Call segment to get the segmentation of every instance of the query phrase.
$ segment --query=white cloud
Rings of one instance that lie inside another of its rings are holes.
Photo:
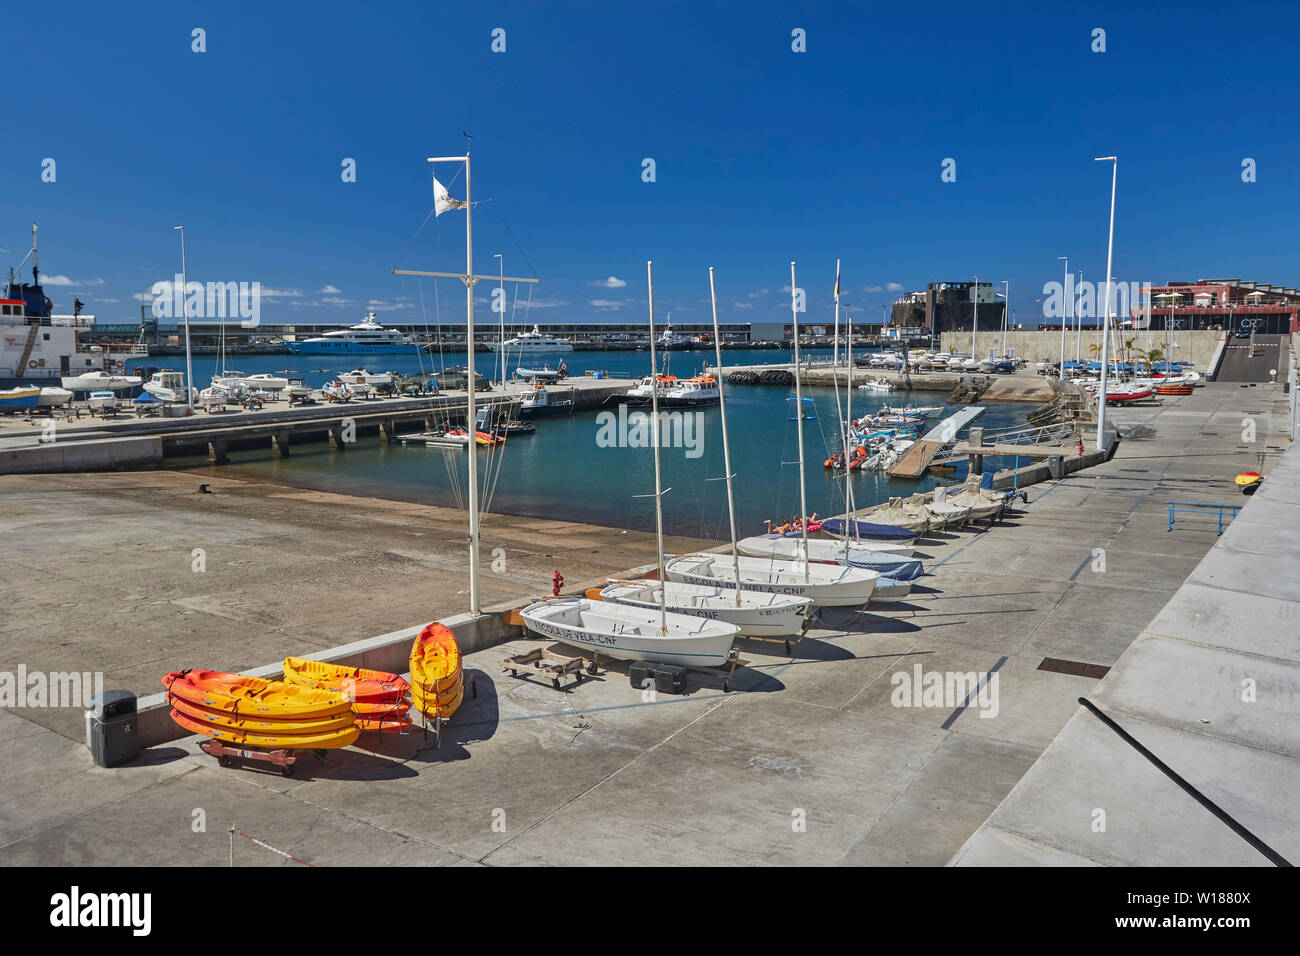
[[[761,288],[763,289],[748,293],[748,298],[753,299],[759,298],[768,294],[769,290],[766,288]]]
[[[609,311],[619,310],[624,307],[625,302],[621,300],[594,299],[589,301],[590,305],[600,310]]]
[[[99,278],[86,280],[78,280],[62,275],[55,275],[43,274],[41,280],[44,285],[59,287],[98,286],[104,284],[104,280]]]
[[[136,293],[132,296],[135,300],[143,302],[153,301],[155,297],[152,293]]]
[[[569,302],[561,299],[539,299],[535,298],[531,303],[531,308],[552,308],[569,306]]]
[[[264,286],[260,288],[260,297],[267,298],[289,297],[288,298],[300,297],[303,293],[297,289],[279,289],[272,287],[266,287]]]
[[[889,282],[882,285],[875,285],[863,287],[865,292],[875,293],[888,291],[891,292],[902,291],[904,287],[902,284],[895,282]]]
[[[341,290],[332,284],[327,284],[318,291],[319,294],[323,294],[336,295],[341,293]]]
[[[116,298],[105,298],[95,297],[92,301],[103,303],[118,303],[121,301]]]
[[[326,296],[321,299],[321,303],[339,306],[349,306],[357,304],[353,300],[336,296]]]
[[[734,302],[734,308],[739,310],[743,310],[752,309],[755,305],[751,302]]]
[[[589,286],[593,286],[607,288],[621,288],[626,287],[627,282],[612,275],[604,279],[593,281],[588,283]]]

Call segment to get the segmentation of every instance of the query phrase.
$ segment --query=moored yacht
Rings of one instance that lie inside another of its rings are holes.
[[[375,312],[370,312],[364,322],[319,336],[300,340],[285,340],[283,344],[291,352],[297,354],[395,354],[404,353],[415,348],[411,339],[397,330],[385,328],[376,321]]]
[[[570,352],[574,350],[571,340],[559,338],[541,333],[538,325],[534,325],[532,332],[525,332],[499,343],[489,341],[485,344],[492,351],[502,350],[507,352],[514,351],[524,353],[539,353]]]

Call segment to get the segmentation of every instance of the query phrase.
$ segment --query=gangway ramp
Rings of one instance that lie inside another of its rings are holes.
[[[984,406],[967,406],[940,422],[912,446],[888,472],[889,477],[904,478],[918,478],[924,475],[935,457],[946,446],[955,441],[958,432],[985,411]]]

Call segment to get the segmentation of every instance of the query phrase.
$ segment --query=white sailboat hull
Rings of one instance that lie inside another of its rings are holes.
[[[782,561],[742,556],[739,560],[739,576],[731,555],[700,554],[674,557],[665,564],[665,575],[671,580],[706,586],[735,589],[738,578],[741,589],[810,598],[814,607],[841,606],[865,606],[870,599],[880,574],[872,570],[838,565]]]
[[[720,666],[728,662],[733,642],[739,632],[737,625],[669,612],[662,616],[668,630],[660,633],[661,616],[658,610],[575,597],[540,600],[519,612],[528,630],[540,636],[620,660],[641,660],[697,667]]]
[[[805,624],[812,601],[805,598],[742,590],[737,606],[737,590],[690,584],[669,580],[665,585],[657,581],[614,581],[600,592],[604,601],[657,610],[662,589],[667,610],[674,613],[720,621],[736,625],[743,636],[783,636],[799,632]]]
[[[861,567],[870,567],[877,564],[891,565],[908,560],[915,549],[908,547],[898,550],[882,547],[878,549],[874,543],[867,544],[851,543],[846,547],[844,540],[811,538],[807,542],[807,555],[811,561],[840,563]],[[801,538],[770,538],[755,536],[738,541],[738,548],[742,555],[798,562],[804,558],[804,544]]]

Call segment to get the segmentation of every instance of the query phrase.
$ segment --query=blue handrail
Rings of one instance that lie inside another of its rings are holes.
[[[1179,502],[1172,501],[1167,503],[1169,510],[1169,522],[1167,531],[1172,531],[1175,521],[1175,512],[1207,514],[1217,514],[1217,534],[1222,535],[1223,529],[1225,508],[1228,510],[1228,520],[1236,516],[1242,505],[1228,505],[1209,503]]]

